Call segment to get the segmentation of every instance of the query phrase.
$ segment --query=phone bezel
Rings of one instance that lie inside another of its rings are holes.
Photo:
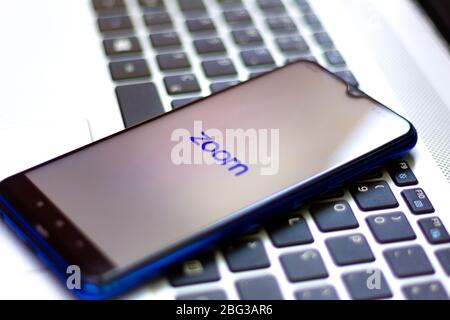
[[[110,297],[136,285],[140,282],[158,274],[167,266],[186,258],[227,235],[239,232],[248,224],[256,223],[268,217],[275,210],[288,210],[295,203],[305,201],[315,195],[325,192],[332,187],[337,187],[351,178],[383,164],[387,160],[407,152],[416,144],[417,136],[416,130],[410,122],[402,117],[409,125],[409,131],[402,136],[377,149],[350,162],[334,171],[319,175],[282,196],[272,200],[269,204],[247,208],[237,214],[233,220],[200,231],[188,240],[175,245],[156,256],[154,256],[127,269],[118,270],[84,234],[74,225],[69,220],[25,175],[28,172],[112,138],[126,131],[132,130],[173,112],[189,107],[190,104],[169,112],[51,160],[8,178],[0,184],[0,209],[8,223],[42,258],[65,281],[67,277],[66,269],[75,258],[81,269],[86,271],[83,277],[83,288],[74,293],[83,298]],[[64,220],[70,232],[64,233],[84,242],[83,250],[67,245],[68,240],[57,237],[52,237],[53,233],[46,237],[36,229],[35,225],[41,225],[46,231],[53,230],[52,223],[57,220]],[[347,92],[351,97],[369,99],[381,107],[388,108],[372,98],[365,95],[355,95],[359,90],[347,85],[343,80],[316,63],[306,60],[292,63],[309,63],[313,65],[348,86]],[[34,221],[40,216],[43,209],[36,206],[37,201],[44,201],[49,215],[43,220]],[[291,67],[291,63],[276,70]],[[265,76],[261,75],[249,81]],[[221,92],[232,90],[232,87]],[[210,99],[209,96],[200,100]]]

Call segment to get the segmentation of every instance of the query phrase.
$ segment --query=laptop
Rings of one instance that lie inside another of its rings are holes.
[[[2,41],[0,131],[8,143],[1,144],[9,157],[2,160],[2,175],[12,174],[33,164],[108,135],[298,59],[314,60],[410,119],[420,132],[420,142],[411,155],[394,161],[340,189],[316,200],[277,223],[261,227],[222,246],[172,268],[163,276],[126,295],[125,299],[293,299],[306,300],[361,299],[448,299],[450,295],[450,123],[450,55],[448,43],[450,11],[445,1],[376,0],[49,0],[2,1],[0,31]],[[4,226],[0,223],[0,298],[63,299],[73,298]]]

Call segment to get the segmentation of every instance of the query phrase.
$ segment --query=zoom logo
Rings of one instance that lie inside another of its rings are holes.
[[[176,165],[219,165],[224,167],[235,176],[238,177],[258,169],[261,175],[274,175],[278,173],[279,169],[279,129],[228,129],[222,130],[210,128],[204,130],[202,121],[194,121],[194,129],[192,132],[186,129],[177,129],[172,132],[171,141],[178,142],[172,149],[171,156],[172,163]]]
[[[220,145],[216,142],[204,132],[201,132],[202,136],[200,137],[190,137],[191,141],[196,145],[201,147],[203,151],[211,154],[214,159],[224,166],[228,165],[232,166],[227,171],[236,171],[235,176],[239,176],[249,171],[249,167],[246,165],[241,163],[237,158],[232,156],[231,153],[225,150],[221,149]]]

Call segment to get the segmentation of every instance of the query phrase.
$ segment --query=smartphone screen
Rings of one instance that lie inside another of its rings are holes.
[[[155,256],[201,232],[237,217],[248,209],[262,206],[292,189],[369,153],[407,134],[411,128],[407,121],[370,99],[350,97],[347,93],[347,86],[312,63],[296,63],[151,121],[77,152],[27,172],[26,176],[109,260],[117,268],[125,268]],[[234,132],[241,142],[230,148],[230,132]]]

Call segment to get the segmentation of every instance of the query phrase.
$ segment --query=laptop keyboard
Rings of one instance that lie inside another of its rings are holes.
[[[324,300],[348,298],[357,299],[384,299],[394,297],[409,299],[449,299],[443,283],[435,279],[437,274],[450,275],[450,246],[450,236],[407,161],[400,159],[359,179],[345,188],[333,191],[281,220],[259,228],[228,244],[172,268],[166,275],[177,299],[277,299]],[[348,69],[344,58],[307,0],[92,0],[112,79],[116,85],[116,96],[126,128],[224,89],[298,59],[307,59],[317,61],[355,87],[359,82]],[[371,279],[376,279],[374,289],[370,284]],[[228,285],[221,281],[226,276]]]

